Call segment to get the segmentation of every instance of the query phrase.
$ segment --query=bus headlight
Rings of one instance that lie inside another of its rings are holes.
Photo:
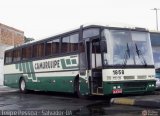
[[[113,89],[116,89],[116,86],[113,86]]]
[[[149,87],[154,87],[156,85],[153,84],[149,84]]]
[[[121,89],[121,86],[117,85],[119,86],[115,85],[114,84],[113,89]]]
[[[118,89],[120,89],[120,86],[117,86]]]

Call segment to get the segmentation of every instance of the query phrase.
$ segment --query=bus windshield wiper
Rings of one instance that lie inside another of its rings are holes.
[[[123,62],[124,66],[126,66],[128,58],[130,58],[130,51],[128,43],[127,44],[127,49],[125,50],[124,59],[124,64]]]
[[[138,47],[136,43],[135,42],[136,52],[138,56],[138,57],[142,59],[141,61],[142,65],[143,63],[146,67],[147,65],[146,61],[140,49],[138,49]]]

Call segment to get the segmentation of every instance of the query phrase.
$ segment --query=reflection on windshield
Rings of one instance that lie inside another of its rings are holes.
[[[127,63],[127,61],[130,57],[130,51],[128,43],[127,44],[126,48],[127,46],[127,48],[125,52],[124,59],[124,67]]]
[[[153,60],[151,46],[149,36],[149,34],[145,32],[141,32],[125,30],[111,30],[105,29],[104,32],[104,37],[106,38],[107,48],[108,52],[103,54],[105,62],[106,61],[107,61],[107,65],[153,65]]]
[[[143,50],[143,54],[142,52],[138,47],[138,46],[135,42],[136,52],[138,56],[140,60],[141,58],[141,63],[144,63],[142,64],[147,65],[146,61],[143,55],[144,51]]]

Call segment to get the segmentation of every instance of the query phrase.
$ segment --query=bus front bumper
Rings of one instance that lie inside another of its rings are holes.
[[[155,90],[156,86],[156,81],[154,80],[140,80],[136,81],[121,81],[107,82],[103,82],[103,91],[104,95],[119,94],[138,94],[148,92],[153,92]]]

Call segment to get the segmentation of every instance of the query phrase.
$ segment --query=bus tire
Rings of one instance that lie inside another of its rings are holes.
[[[26,82],[24,78],[21,78],[19,82],[19,89],[21,93],[26,93],[24,94],[28,93],[28,90],[26,88]]]
[[[86,99],[87,97],[86,96],[81,94],[80,90],[79,77],[76,77],[74,83],[75,93],[78,98]]]

